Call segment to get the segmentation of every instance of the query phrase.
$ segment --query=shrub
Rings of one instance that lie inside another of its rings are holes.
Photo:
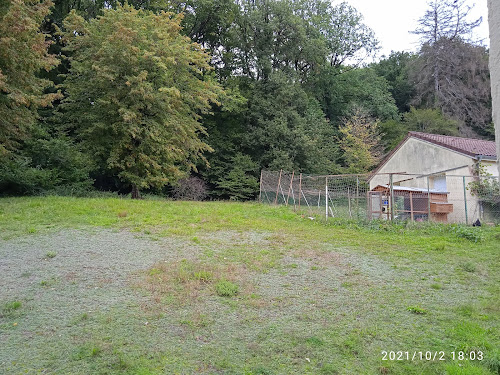
[[[198,177],[191,176],[186,178],[180,179],[177,183],[173,188],[173,198],[177,200],[183,200],[200,201],[205,199],[208,194],[206,184],[202,179]]]

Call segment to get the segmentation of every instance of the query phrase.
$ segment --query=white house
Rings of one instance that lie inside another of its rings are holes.
[[[446,201],[453,205],[442,221],[453,222],[467,222],[471,223],[482,216],[482,208],[477,198],[470,193],[469,184],[474,181],[473,175],[477,174],[478,165],[482,165],[487,173],[498,178],[498,169],[495,142],[482,140],[415,132],[409,132],[405,139],[386,157],[370,178],[370,190],[380,190],[380,186],[387,186],[392,175],[393,185],[402,188],[407,187],[416,192],[441,192],[446,193]]]

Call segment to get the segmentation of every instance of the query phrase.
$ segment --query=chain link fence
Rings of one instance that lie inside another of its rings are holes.
[[[362,220],[401,220],[472,224],[479,222],[490,224],[500,224],[500,191],[498,177],[468,176],[442,173],[429,175],[398,174],[320,175],[309,175],[292,172],[278,171],[262,171],[261,175],[259,201],[263,203],[290,206],[296,210],[312,216],[321,215],[326,218],[338,218]]]

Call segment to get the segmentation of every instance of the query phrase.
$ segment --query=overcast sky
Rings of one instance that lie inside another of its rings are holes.
[[[344,0],[354,7],[364,16],[364,23],[374,30],[377,38],[380,42],[382,48],[379,55],[389,55],[391,50],[398,51],[416,51],[418,48],[418,37],[408,32],[417,29],[418,20],[425,12],[427,8],[427,0]],[[469,5],[476,4],[471,12],[471,18],[483,16],[483,22],[481,26],[476,29],[476,37],[484,40],[483,44],[489,46],[488,31],[487,0],[470,0]],[[334,5],[339,3],[343,0],[331,0]]]

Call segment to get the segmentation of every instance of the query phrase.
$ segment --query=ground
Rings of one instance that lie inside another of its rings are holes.
[[[479,228],[439,225],[389,225],[385,223],[325,222],[292,212],[292,208],[221,202],[196,203],[155,200],[134,201],[114,198],[86,199],[49,197],[0,199],[0,374],[403,374],[500,374],[500,277],[499,270],[500,228]],[[403,360],[390,360],[391,352],[401,351]],[[466,359],[474,355],[483,357],[482,361]],[[425,360],[426,352],[431,352],[433,359]],[[459,361],[460,351],[467,357]]]

